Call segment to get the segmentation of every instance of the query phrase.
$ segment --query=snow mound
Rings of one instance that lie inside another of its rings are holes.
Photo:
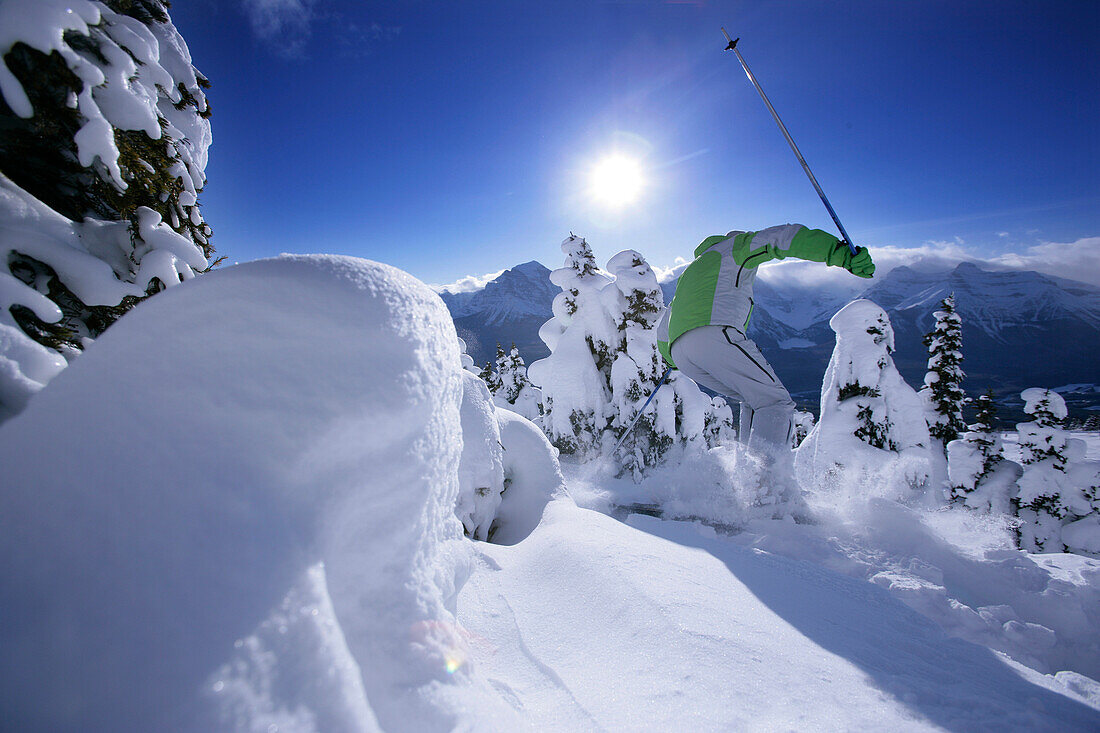
[[[452,728],[462,710],[509,717],[462,663],[468,643],[454,623],[455,595],[470,569],[471,551],[455,513],[463,384],[455,329],[440,298],[414,278],[385,265],[335,256],[286,256],[216,271],[144,302],[104,334],[18,416],[0,427],[0,463],[4,469],[0,523],[1,607],[0,701],[7,725],[24,730],[198,730],[263,728],[345,730]]]

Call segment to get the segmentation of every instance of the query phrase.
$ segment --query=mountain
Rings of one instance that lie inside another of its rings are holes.
[[[966,261],[954,267],[904,266],[895,268],[855,296],[805,285],[775,285],[761,278],[756,285],[756,308],[749,332],[778,371],[791,392],[801,404],[815,404],[835,339],[827,320],[852,297],[869,297],[889,313],[896,335],[895,361],[904,377],[915,386],[922,384],[928,355],[921,339],[932,327],[940,301],[953,292],[963,323],[965,387],[973,394],[991,387],[999,394],[1017,393],[1026,387],[1100,383],[1100,287],[1028,271],[988,270]],[[537,336],[538,327],[551,317],[551,302],[559,290],[548,281],[549,269],[534,261],[505,272],[482,290],[469,293],[443,293],[461,335],[467,339],[470,352],[480,364],[494,355],[497,341],[507,346],[514,341],[528,363],[548,352]],[[675,277],[661,283],[667,303],[675,291]]]
[[[508,269],[481,289],[468,292],[452,292],[445,288],[439,293],[452,315],[459,335],[467,343],[467,351],[479,366],[494,359],[498,342],[507,349],[514,343],[528,364],[534,360],[547,356],[550,352],[538,336],[538,330],[552,316],[552,301],[561,290],[549,281],[550,269],[535,260]]]

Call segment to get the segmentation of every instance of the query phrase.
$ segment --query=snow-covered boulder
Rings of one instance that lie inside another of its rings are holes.
[[[454,326],[441,300],[426,286],[392,267],[346,257],[288,256],[216,271],[143,303],[104,334],[17,417],[0,427],[3,510],[0,514],[0,704],[8,727],[25,730],[122,730],[319,729],[323,730],[446,729],[463,726],[459,716],[475,709],[509,728],[510,712],[463,663],[467,641],[454,622],[456,593],[469,571],[471,547],[455,514],[461,444],[462,371]]]
[[[533,423],[519,414],[498,406],[495,413],[503,452],[504,490],[493,526],[492,541],[497,544],[514,544],[526,538],[538,526],[548,501],[564,492],[564,482],[555,450],[543,432]]]
[[[820,404],[820,419],[796,451],[796,465],[804,486],[831,485],[898,499],[916,499],[929,488],[938,472],[920,397],[903,379],[893,363],[894,335],[888,316],[881,307],[869,300],[859,299],[848,304],[833,316],[829,324],[836,334],[836,344],[823,381]]]
[[[474,374],[464,370],[461,415],[463,447],[459,467],[459,493],[455,510],[468,535],[479,540],[487,540],[501,500],[504,484],[501,437],[495,414],[495,407],[485,382]]]

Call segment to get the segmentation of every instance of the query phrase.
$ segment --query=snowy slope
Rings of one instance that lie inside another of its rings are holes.
[[[1013,729],[1037,731],[1090,730],[1100,726],[1100,711],[1066,695],[1058,681],[1032,673],[979,646],[956,640],[873,584],[846,578],[818,566],[729,543],[704,526],[633,515],[625,524],[562,500],[550,504],[542,524],[528,540],[515,547],[478,546],[484,564],[458,596],[459,619],[471,635],[472,664],[535,730],[972,730]]]
[[[880,498],[859,514],[811,486],[818,525],[749,520],[728,536],[696,522],[623,515],[623,522],[560,497],[547,506],[540,524],[510,547],[464,539],[456,511],[463,446],[461,360],[450,317],[438,296],[404,272],[350,257],[284,257],[218,270],[142,303],[107,332],[0,431],[0,610],[0,721],[15,730],[114,731],[778,730],[1097,730],[1100,720],[1100,672],[1100,560],[1029,555],[978,540],[964,551],[931,530],[929,517]],[[680,510],[734,526],[760,477],[722,447],[685,464],[677,486]],[[637,499],[670,488],[610,480],[597,463],[566,479],[573,496],[594,506],[624,487]],[[544,459],[513,466],[511,491],[539,472],[554,486],[560,478],[549,451],[529,450]],[[510,417],[499,425],[505,465],[524,458],[513,428],[545,447],[542,437]],[[126,380],[119,379],[119,364],[134,365]],[[216,374],[215,388],[193,376]]]

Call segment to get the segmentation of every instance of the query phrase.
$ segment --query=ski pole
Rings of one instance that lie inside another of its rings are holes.
[[[829,201],[790,134],[759,83],[750,70],[736,46],[740,39],[732,39],[723,26],[722,31],[728,43],[726,50],[733,50],[746,74],[758,92],[771,114],[833,220],[854,256],[857,250],[851,240]]]
[[[658,383],[628,428],[624,431],[612,452],[612,456],[616,453],[640,419],[645,410],[652,401],[661,387],[665,383],[673,368],[668,366]]]

